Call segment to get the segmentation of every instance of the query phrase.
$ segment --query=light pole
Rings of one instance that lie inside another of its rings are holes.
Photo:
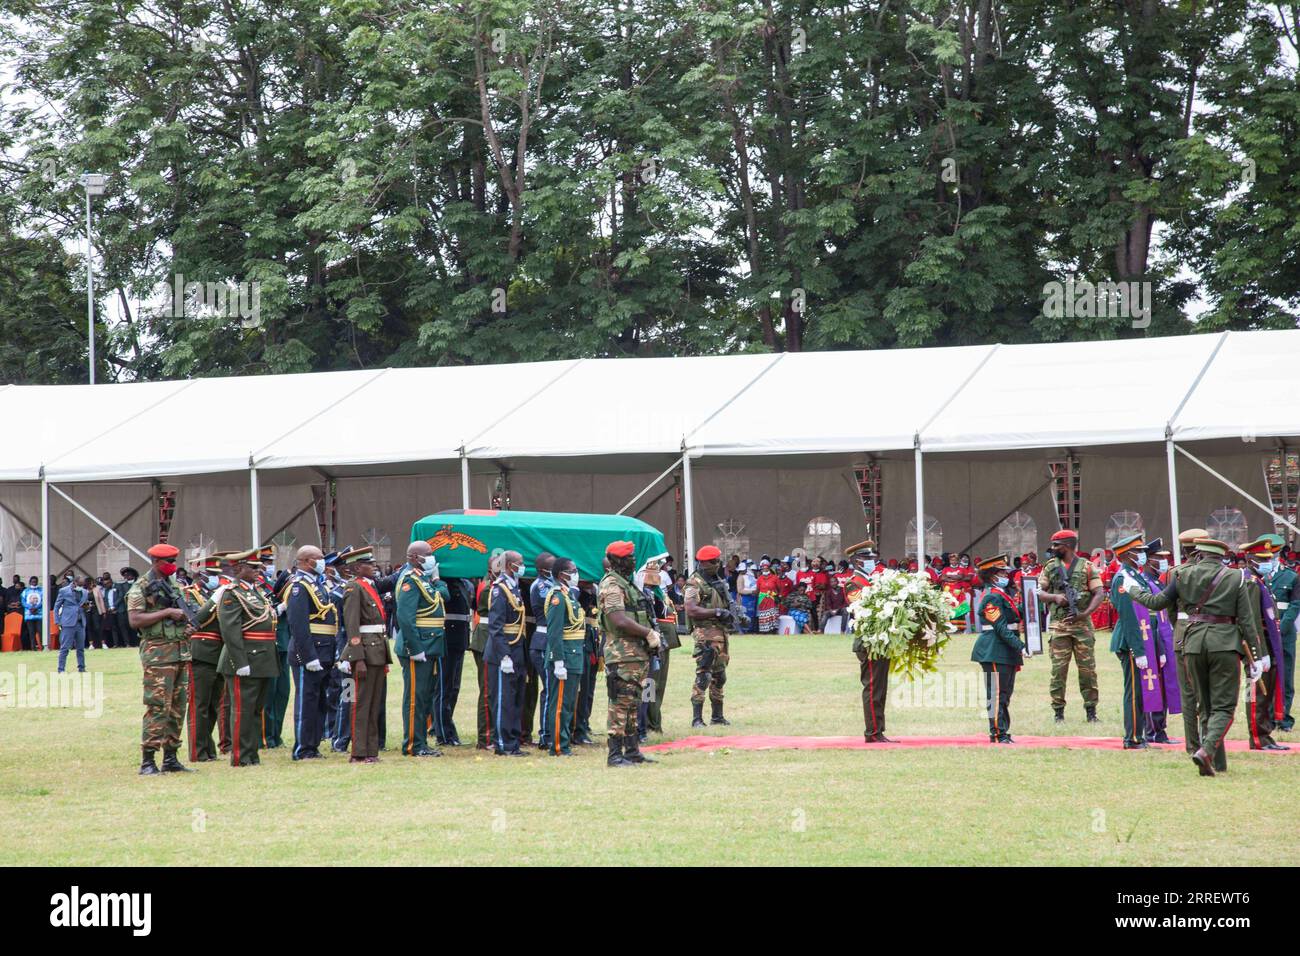
[[[107,176],[100,174],[84,173],[79,180],[86,192],[86,252],[88,315],[88,338],[89,342],[88,359],[89,383],[93,385],[95,381],[94,305],[93,276],[93,254],[91,224],[91,197],[102,195],[106,188]]]

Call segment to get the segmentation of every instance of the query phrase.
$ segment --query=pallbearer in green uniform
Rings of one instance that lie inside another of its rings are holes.
[[[484,656],[488,638],[490,599],[494,580],[501,570],[501,553],[499,549],[489,559],[489,570],[487,576],[478,583],[475,599],[476,612],[471,633],[469,647],[475,663],[478,692],[475,704],[477,732],[476,750],[494,750],[493,717],[490,696],[490,684],[487,664]]]
[[[1000,554],[977,562],[977,569],[984,589],[977,611],[981,631],[973,645],[971,660],[980,664],[984,673],[990,742],[1011,744],[1009,705],[1014,689],[1016,675],[1022,664],[1025,647],[1021,637],[1021,615],[1017,603],[1005,592],[1010,580],[1011,565],[1008,555]]]
[[[427,541],[411,542],[407,552],[408,567],[400,573],[395,586],[395,607],[397,630],[395,649],[403,674],[402,712],[403,728],[402,754],[415,757],[441,756],[440,750],[428,746],[429,717],[434,701],[434,683],[438,666],[445,653],[445,615],[449,589],[440,578],[437,562]]]
[[[263,566],[257,548],[230,557],[237,578],[233,584],[222,591],[218,614],[223,645],[217,669],[226,680],[226,694],[232,727],[231,766],[246,766],[260,763],[258,750],[262,737],[262,721],[271,683],[279,672],[275,648],[276,613],[260,584]]]
[[[198,580],[192,587],[191,605],[197,608],[198,630],[191,635],[190,705],[188,711],[188,733],[191,761],[196,762],[215,761],[218,753],[213,737],[213,731],[217,724],[224,692],[224,679],[218,670],[222,644],[219,620],[219,606],[222,588],[231,585],[224,554],[215,553],[200,560],[198,568]]]
[[[1283,691],[1283,716],[1277,728],[1284,732],[1292,731],[1295,722],[1291,711],[1294,695],[1295,656],[1297,639],[1297,616],[1300,612],[1300,582],[1295,571],[1282,563],[1281,556],[1284,540],[1280,535],[1268,534],[1261,537],[1270,543],[1276,553],[1265,571],[1267,584],[1274,598],[1278,615],[1283,655],[1283,662],[1273,664],[1279,668]]]
[[[1258,678],[1260,671],[1254,662],[1260,651],[1258,624],[1253,618],[1248,585],[1241,573],[1224,565],[1229,548],[1221,541],[1202,537],[1193,543],[1201,558],[1173,569],[1164,590],[1155,596],[1138,587],[1126,589],[1130,598],[1153,611],[1176,607],[1187,612],[1187,628],[1183,637],[1184,657],[1193,685],[1199,720],[1200,746],[1191,756],[1202,776],[1215,776],[1217,764],[1226,768],[1226,755],[1221,759],[1217,756],[1234,715],[1240,690],[1242,656],[1251,662],[1250,680]]]
[[[352,762],[378,763],[379,759],[379,718],[384,696],[388,666],[392,661],[386,635],[384,611],[373,581],[375,568],[372,547],[363,546],[350,551],[341,558],[355,573],[344,590],[343,621],[347,637],[341,657],[342,668],[354,678],[351,714]]]
[[[153,564],[147,575],[136,580],[126,596],[129,626],[138,630],[145,712],[142,730],[142,761],[139,771],[141,775],[188,771],[176,758],[188,694],[191,628],[187,616],[178,603],[182,598],[172,577],[177,569],[174,560],[180,552],[172,545],[159,543],[147,550]],[[157,749],[163,749],[164,757],[161,772],[155,763]]]
[[[283,725],[287,711],[292,681],[288,660],[288,653],[290,638],[285,609],[291,583],[287,576],[278,583],[274,562],[274,546],[267,545],[259,548],[259,556],[263,566],[262,585],[269,601],[276,610],[275,648],[279,672],[269,687],[263,719],[263,747],[269,750],[283,746]]]
[[[553,756],[571,756],[572,731],[575,706],[584,671],[586,616],[577,599],[578,573],[573,561],[566,558],[555,558],[551,566],[554,583],[545,600],[547,637],[546,667],[554,674],[545,719],[549,731],[550,751]]]
[[[1124,681],[1123,701],[1124,749],[1148,749],[1145,734],[1139,675],[1148,665],[1138,621],[1132,607],[1133,601],[1128,592],[1137,587],[1146,588],[1147,582],[1140,576],[1147,557],[1146,545],[1141,533],[1128,536],[1116,542],[1113,550],[1121,565],[1111,582],[1110,599],[1118,616],[1112,632],[1110,649],[1119,659]],[[1153,638],[1159,648],[1159,633]],[[1159,652],[1163,658],[1165,652],[1162,648]]]
[[[1184,652],[1184,639],[1188,624],[1186,609],[1180,609],[1175,613],[1170,613],[1173,624],[1173,642],[1181,700],[1186,752],[1190,755],[1200,749],[1200,733],[1195,688]],[[1168,586],[1177,567],[1200,560],[1205,555],[1194,548],[1194,541],[1208,537],[1208,531],[1199,527],[1180,532],[1178,540],[1180,564],[1166,572],[1162,579],[1162,588]],[[1218,772],[1226,772],[1226,751],[1219,747],[1213,756],[1214,769]]]

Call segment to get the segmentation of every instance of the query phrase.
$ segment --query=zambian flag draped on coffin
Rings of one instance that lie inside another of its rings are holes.
[[[498,549],[518,551],[523,557],[529,570],[536,555],[542,550],[574,560],[583,580],[599,581],[604,575],[602,563],[607,545],[616,540],[633,541],[638,566],[649,558],[665,554],[667,550],[662,532],[638,519],[621,515],[481,510],[454,510],[436,513],[417,520],[413,526],[411,540],[429,541],[443,577],[480,577],[486,574],[490,554]]]

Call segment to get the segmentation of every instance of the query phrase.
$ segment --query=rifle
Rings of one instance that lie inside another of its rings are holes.
[[[1077,618],[1079,614],[1078,607],[1078,591],[1070,582],[1066,575],[1064,566],[1059,560],[1053,576],[1053,588],[1065,596],[1068,610],[1071,616]]]
[[[742,603],[732,597],[729,587],[725,578],[720,576],[712,581],[712,586],[716,593],[726,602],[728,609],[719,619],[726,623],[733,623],[738,631],[746,631],[751,623]]]
[[[188,624],[196,630],[200,630],[196,612],[185,599],[182,590],[170,587],[165,579],[159,578],[149,583],[145,589],[145,597],[152,600],[162,608],[178,608],[185,614]]]

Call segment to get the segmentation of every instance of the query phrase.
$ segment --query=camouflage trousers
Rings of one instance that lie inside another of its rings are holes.
[[[707,693],[710,700],[717,703],[722,703],[724,696],[724,688],[727,678],[726,667],[729,662],[728,642],[703,640],[697,639],[693,653],[696,663],[696,675],[691,694],[691,703],[702,703]]]
[[[641,699],[644,683],[648,676],[648,662],[634,661],[608,665],[605,670],[609,700],[607,729],[609,736],[631,736],[637,734],[638,705]]]
[[[182,724],[185,718],[189,686],[189,662],[145,665],[143,671],[143,702],[146,708],[142,728],[142,747],[154,750],[175,750],[179,746]]]
[[[1065,708],[1065,691],[1071,657],[1076,661],[1080,693],[1085,705],[1095,707],[1098,700],[1098,690],[1096,664],[1094,651],[1095,635],[1091,628],[1083,625],[1076,625],[1067,630],[1052,630],[1049,644],[1051,660],[1050,696],[1053,709]]]

